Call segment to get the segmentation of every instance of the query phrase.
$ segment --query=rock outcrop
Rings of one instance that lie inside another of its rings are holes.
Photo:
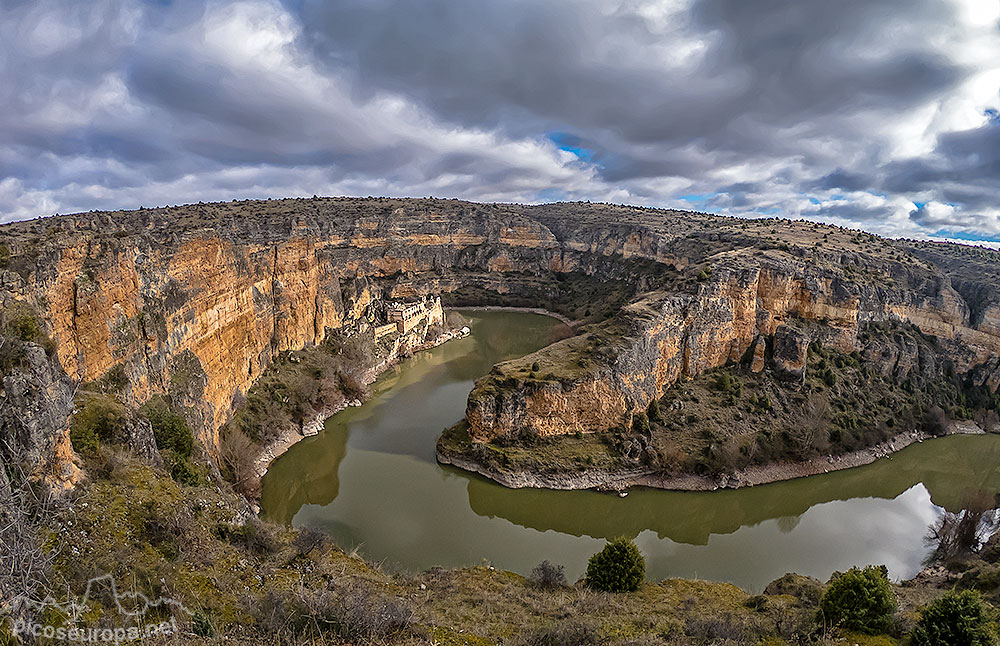
[[[926,292],[853,282],[807,262],[792,263],[775,258],[752,260],[734,257],[715,269],[712,279],[702,283],[695,294],[653,293],[625,307],[609,326],[625,331],[596,351],[586,336],[569,339],[529,357],[505,364],[478,382],[470,397],[467,417],[472,437],[483,440],[528,430],[544,435],[602,431],[612,426],[629,426],[632,413],[643,410],[672,383],[733,362],[751,353],[759,359],[761,337],[772,338],[772,364],[778,375],[800,383],[804,379],[806,354],[810,341],[816,340],[845,352],[863,351],[878,370],[890,370],[902,382],[912,370],[938,373],[947,366],[995,392],[998,375],[995,365],[1000,339],[987,325],[971,323],[967,306],[943,276]],[[861,325],[880,321],[902,321],[937,339],[939,356],[929,356],[924,348],[883,342],[884,356],[877,357],[879,341],[858,340]],[[527,378],[523,363],[571,354],[565,349],[575,347],[590,358],[590,365],[582,370],[576,365],[553,371],[548,379]],[[588,338],[601,339],[603,332],[598,325]]]
[[[248,389],[280,352],[319,344],[331,330],[356,328],[379,301],[473,288],[496,294],[561,294],[560,276],[580,275],[596,282],[617,281],[639,295],[613,319],[539,353],[550,372],[532,380],[512,373],[507,365],[480,382],[470,397],[468,417],[474,436],[484,439],[528,428],[545,434],[598,431],[623,422],[676,380],[761,352],[762,340],[800,324],[810,326],[809,337],[850,351],[860,348],[857,337],[862,322],[902,320],[941,340],[941,356],[915,360],[944,362],[994,389],[1000,384],[1000,298],[981,283],[995,279],[997,258],[979,258],[980,282],[961,273],[971,263],[950,258],[958,250],[896,243],[832,227],[772,220],[744,221],[700,214],[587,204],[485,205],[446,200],[320,199],[211,204],[115,213],[74,214],[0,227],[0,241],[11,253],[0,273],[0,304],[29,303],[56,344],[56,356],[65,375],[35,375],[31,391],[20,405],[31,407],[52,384],[95,381],[120,366],[129,381],[125,396],[134,405],[162,393],[186,410],[210,453],[218,450],[218,432]],[[66,385],[53,403],[37,404],[45,421],[33,433],[65,448],[61,479],[72,481],[72,457],[64,434],[72,398]],[[793,339],[786,359],[783,332],[775,339],[778,360],[790,374],[797,374],[806,337]],[[905,374],[910,357],[881,357]]]
[[[73,487],[80,477],[80,469],[69,439],[69,420],[73,410],[73,384],[47,355],[44,349],[34,344],[27,344],[23,350],[24,355],[20,367],[3,375],[0,408],[0,470],[13,472],[17,483],[25,479],[44,483],[56,492],[61,492]],[[9,489],[10,485],[6,472],[0,489]]]

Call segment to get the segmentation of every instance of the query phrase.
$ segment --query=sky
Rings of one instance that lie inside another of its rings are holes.
[[[822,221],[890,236],[1000,240],[1000,0],[339,0],[141,1],[135,0],[0,0],[0,222],[62,213],[251,198],[326,195],[443,197],[510,202],[585,200],[687,209],[748,217],[775,216]]]

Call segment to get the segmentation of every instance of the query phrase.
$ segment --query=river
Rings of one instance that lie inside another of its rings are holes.
[[[320,435],[302,440],[273,463],[264,479],[261,503],[265,519],[326,531],[341,546],[395,571],[489,564],[525,574],[543,560],[564,565],[571,581],[583,575],[589,555],[601,548],[606,538],[622,535],[634,538],[647,560],[647,578],[689,577],[732,582],[754,593],[788,571],[827,579],[832,572],[870,563],[885,563],[895,580],[915,575],[929,550],[924,541],[927,528],[945,510],[958,511],[967,490],[1000,491],[1000,436],[954,436],[914,445],[888,458],[864,467],[746,489],[700,493],[633,489],[627,498],[589,491],[511,490],[474,475],[435,463],[435,442],[441,430],[461,420],[472,384],[497,362],[531,353],[555,338],[562,323],[543,315],[515,312],[463,312],[471,321],[472,335],[420,353],[387,371],[372,386],[372,398],[359,408],[350,408],[329,419]]]

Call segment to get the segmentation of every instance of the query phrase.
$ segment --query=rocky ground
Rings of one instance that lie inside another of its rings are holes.
[[[993,599],[998,593],[1000,551],[991,542],[980,551],[928,568],[914,579],[892,586],[900,605],[888,635],[868,636],[821,629],[816,606],[825,586],[821,581],[787,574],[756,595],[728,584],[676,579],[646,583],[635,593],[611,594],[592,591],[581,583],[555,581],[553,586],[489,566],[406,574],[388,573],[330,544],[321,534],[260,523],[241,498],[209,483],[184,485],[120,447],[109,447],[85,461],[92,478],[78,486],[73,495],[51,504],[22,538],[24,546],[55,550],[44,571],[38,573],[38,589],[58,595],[81,594],[89,578],[111,573],[124,589],[171,598],[183,606],[156,619],[174,618],[182,633],[146,643],[243,644],[369,643],[388,644],[665,644],[669,645],[746,644],[899,644],[923,607],[953,587],[978,589]],[[81,626],[112,626],[121,620],[112,606],[96,607],[79,621]],[[48,612],[46,622],[63,621],[60,613]],[[10,622],[0,629],[0,636],[9,641]]]

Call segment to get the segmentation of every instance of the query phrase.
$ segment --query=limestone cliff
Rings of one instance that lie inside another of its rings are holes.
[[[527,429],[543,435],[601,431],[615,425],[630,426],[630,416],[660,397],[670,384],[764,351],[761,343],[770,339],[775,371],[788,379],[803,380],[808,344],[817,340],[845,352],[863,351],[878,370],[892,371],[901,382],[918,363],[934,363],[969,376],[972,383],[996,391],[1000,380],[999,339],[992,305],[977,322],[970,319],[969,307],[944,275],[929,280],[913,275],[906,277],[911,284],[924,281],[920,290],[853,281],[805,260],[796,262],[774,253],[753,258],[733,256],[724,259],[692,295],[654,291],[622,309],[612,323],[590,329],[589,334],[563,341],[560,345],[503,365],[479,382],[470,397],[467,415],[472,437],[485,440]],[[880,351],[876,342],[858,340],[862,324],[881,321],[909,322],[940,343],[940,356],[917,356],[890,346]],[[538,362],[552,369],[532,376],[526,365]]]
[[[469,418],[475,436],[485,438],[527,427],[546,433],[603,430],[649,401],[673,381],[734,360],[783,326],[813,325],[808,334],[844,348],[856,348],[859,323],[887,319],[909,321],[942,340],[942,357],[996,390],[999,380],[1000,299],[974,279],[962,275],[934,249],[897,243],[831,227],[773,220],[745,221],[699,214],[587,204],[485,205],[445,200],[319,198],[193,205],[126,212],[74,214],[0,227],[0,242],[5,248],[0,306],[29,303],[56,344],[56,357],[69,382],[96,381],[119,365],[128,377],[127,398],[136,405],[161,392],[186,410],[210,452],[218,447],[218,431],[242,396],[280,352],[320,343],[330,331],[358,325],[375,302],[471,288],[499,295],[529,294],[555,298],[567,289],[564,276],[585,276],[596,284],[614,281],[638,296],[612,320],[541,353],[545,356],[572,355],[573,367],[553,366],[551,380],[511,377],[506,368],[479,383],[470,399]],[[997,262],[992,256],[976,261],[996,274]]]

